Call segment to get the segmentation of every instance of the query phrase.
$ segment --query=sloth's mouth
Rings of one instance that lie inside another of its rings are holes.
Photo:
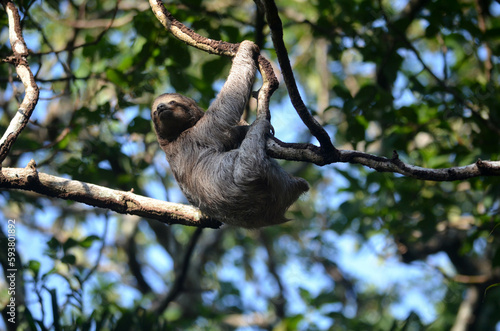
[[[164,113],[168,114],[171,113],[171,108],[164,104],[159,104],[156,110],[156,115],[160,117]]]

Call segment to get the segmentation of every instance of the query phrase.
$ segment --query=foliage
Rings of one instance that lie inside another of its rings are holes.
[[[499,322],[500,284],[500,179],[491,177],[444,183],[428,182],[372,171],[353,164],[320,166],[284,163],[285,167],[310,181],[312,191],[294,206],[289,215],[293,222],[255,232],[231,228],[205,230],[197,243],[180,296],[163,311],[154,310],[174,285],[194,229],[128,217],[62,200],[50,199],[24,192],[0,191],[3,220],[17,219],[17,247],[24,272],[17,285],[24,298],[18,308],[20,329],[110,330],[143,329],[232,329],[249,325],[261,329],[418,330],[446,330],[458,322],[468,304],[473,310],[471,329],[492,330]],[[500,135],[498,63],[500,54],[500,5],[494,1],[423,1],[317,0],[309,2],[285,0],[278,2],[288,49],[305,101],[333,136],[336,147],[359,150],[389,157],[395,149],[406,163],[435,168],[466,165],[480,159],[499,160]],[[198,100],[206,108],[227,76],[230,60],[195,50],[174,39],[161,26],[145,2],[89,1],[18,1],[22,15],[23,33],[33,54],[28,57],[42,94],[30,123],[15,144],[4,166],[24,167],[33,157],[41,171],[171,201],[185,202],[169,172],[150,125],[149,106],[156,94],[176,90]],[[177,19],[204,36],[225,41],[257,40],[268,29],[259,27],[255,4],[250,1],[173,1],[167,7]],[[311,138],[286,102],[287,96],[283,87],[272,98],[273,125],[279,138],[305,142]],[[9,65],[0,66],[1,106],[0,128],[3,133],[17,109],[23,91]],[[7,37],[7,16],[1,11],[0,58],[11,55]],[[261,49],[275,61],[270,37],[266,35]],[[2,307],[9,301],[4,285],[0,293]]]

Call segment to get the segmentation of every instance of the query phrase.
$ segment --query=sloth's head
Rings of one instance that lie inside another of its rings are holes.
[[[167,93],[161,95],[155,99],[152,106],[151,115],[158,136],[169,141],[175,140],[181,133],[195,125],[203,116],[204,112],[193,99],[184,96],[176,93]]]

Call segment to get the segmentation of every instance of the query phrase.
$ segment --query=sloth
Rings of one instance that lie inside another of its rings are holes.
[[[251,41],[244,41],[240,45],[234,58],[228,78],[218,95],[205,113],[194,100],[176,93],[163,94],[156,98],[152,106],[151,114],[158,141],[165,154],[175,178],[188,201],[210,217],[229,225],[252,229],[286,222],[285,211],[310,187],[304,179],[291,176],[266,154],[266,140],[272,129],[265,112],[258,112],[256,120],[249,126],[238,125],[249,98],[256,70],[255,62],[260,49]]]

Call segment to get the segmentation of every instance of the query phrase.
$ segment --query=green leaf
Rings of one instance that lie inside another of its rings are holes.
[[[41,264],[39,261],[35,260],[30,260],[27,265],[27,268],[33,272],[34,274],[34,278],[37,279],[40,270]]]
[[[73,265],[76,263],[76,257],[72,254],[68,254],[62,257],[61,262],[68,264]]]
[[[84,248],[88,248],[96,241],[102,240],[101,239],[101,238],[95,235],[91,235],[80,241],[79,245]]]
[[[127,83],[126,85],[127,80],[126,78],[121,71],[119,71],[111,68],[106,70],[106,76],[108,80],[116,85],[123,87],[127,87]]]
[[[54,237],[52,237],[47,243],[49,249],[53,250],[57,250],[62,247],[61,243]]]
[[[72,248],[73,247],[77,246],[79,243],[78,241],[70,237],[66,241],[63,245],[63,251],[65,252]]]

